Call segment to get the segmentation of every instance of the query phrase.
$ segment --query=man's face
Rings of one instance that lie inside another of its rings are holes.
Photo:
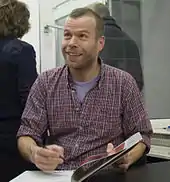
[[[82,17],[74,19],[69,17],[66,21],[64,28],[64,38],[62,44],[62,49],[63,55],[66,61],[66,63],[70,68],[77,69],[85,69],[91,67],[97,59],[99,53],[102,49],[104,45],[104,37],[97,38],[96,35],[96,23],[94,18],[89,16],[82,16]]]

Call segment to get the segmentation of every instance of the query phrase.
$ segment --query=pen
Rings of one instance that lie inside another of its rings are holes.
[[[169,129],[170,131],[170,125],[166,127],[152,127],[155,129],[162,129],[166,130]]]
[[[60,155],[59,158],[60,158],[64,161],[65,160],[63,156]],[[48,145],[43,145],[43,148],[48,149],[47,146]]]
[[[77,128],[57,128],[59,129],[55,129],[56,134],[55,135],[51,135],[49,130],[48,129],[45,135],[46,135],[44,138],[43,147],[46,148],[48,148],[45,146],[54,144],[56,143],[56,139],[60,137],[61,136],[62,136],[66,135],[71,134],[77,131]],[[65,161],[64,157],[62,156],[60,156],[61,159]]]
[[[43,148],[48,149],[47,146],[50,145],[54,144],[55,143],[54,136],[51,137],[50,132],[48,129],[46,135],[47,135],[45,139],[44,138],[44,143]],[[64,156],[63,158],[60,154],[59,158],[61,158],[64,162]]]
[[[170,129],[170,126],[166,126],[168,127],[164,127],[161,129]]]

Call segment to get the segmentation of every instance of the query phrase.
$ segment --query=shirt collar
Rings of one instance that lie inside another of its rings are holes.
[[[104,79],[105,71],[106,68],[104,62],[103,64],[103,60],[101,58],[97,59],[99,60],[101,67],[99,75],[99,80],[98,78],[97,84],[98,88],[101,88],[102,83]],[[74,85],[72,77],[69,71],[69,69],[67,65],[65,65],[65,76],[68,88],[69,87],[70,88],[74,88]]]

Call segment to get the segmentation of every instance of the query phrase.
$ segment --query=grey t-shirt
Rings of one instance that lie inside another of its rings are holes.
[[[99,79],[99,76],[96,77],[91,80],[87,82],[82,82],[74,81],[75,86],[78,98],[80,101],[81,102],[82,102],[88,91],[93,88],[96,84],[96,83]]]

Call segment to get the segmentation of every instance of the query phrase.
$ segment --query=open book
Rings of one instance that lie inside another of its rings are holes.
[[[75,170],[71,178],[71,182],[81,182],[90,177],[103,168],[115,163],[135,146],[140,142],[143,140],[143,139],[140,133],[138,132],[130,137],[122,143],[115,148],[115,153],[110,155],[106,154],[108,153],[103,154],[95,155],[89,157],[82,163],[80,167]]]
[[[115,150],[115,154],[109,155],[109,157],[107,153],[96,155],[91,156],[86,159],[81,165],[81,166],[74,171],[53,171],[50,173],[45,173],[41,171],[26,171],[11,181],[9,182],[55,182],[53,181],[62,182],[81,182],[87,179],[103,168],[115,163],[116,162],[128,152],[136,145],[141,141],[143,140],[141,134],[137,133],[132,136],[126,140],[114,149]]]

